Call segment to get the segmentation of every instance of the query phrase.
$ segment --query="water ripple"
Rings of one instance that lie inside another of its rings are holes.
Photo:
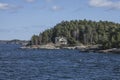
[[[120,55],[116,54],[108,54],[90,53],[80,53],[79,51],[75,50],[27,50],[17,49],[20,47],[16,45],[0,45],[0,80],[119,80],[120,78]]]

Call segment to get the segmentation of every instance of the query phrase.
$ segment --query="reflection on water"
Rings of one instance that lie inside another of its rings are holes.
[[[31,50],[25,50],[19,49],[19,46],[17,45],[4,45],[0,44],[0,80],[119,80],[120,78],[120,55],[118,54],[109,54],[91,53],[82,53],[77,50]]]

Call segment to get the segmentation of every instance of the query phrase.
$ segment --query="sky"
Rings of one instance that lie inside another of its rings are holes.
[[[64,21],[77,20],[82,20],[84,19],[96,21],[102,20],[105,21],[110,21],[118,23],[120,23],[120,0],[0,0],[0,40],[9,40],[16,39],[25,40],[29,40],[33,34],[38,34],[46,29],[49,29],[64,20]]]

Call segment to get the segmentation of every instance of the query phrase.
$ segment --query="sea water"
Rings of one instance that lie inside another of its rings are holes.
[[[0,80],[120,80],[120,54],[116,54],[112,53],[111,54],[97,53],[83,53],[78,50],[68,50],[64,49],[54,50],[49,50],[41,49],[43,50],[37,49],[19,49],[20,45],[8,44],[0,44]]]

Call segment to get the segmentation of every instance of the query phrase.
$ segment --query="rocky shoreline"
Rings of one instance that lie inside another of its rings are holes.
[[[91,52],[104,53],[120,53],[120,49],[114,48],[110,48],[112,49],[101,49],[97,50],[91,49],[92,50],[86,49],[80,50],[80,52]]]
[[[90,46],[65,46],[67,47],[63,46],[65,47],[60,47],[59,45],[59,47],[52,44],[53,45],[50,44],[46,44],[48,45],[38,45],[24,46],[20,48],[23,49],[73,49],[74,50],[75,49],[80,51],[81,52],[92,52],[105,53],[120,53],[120,48],[116,48],[106,49],[101,49],[97,46],[96,45]]]

